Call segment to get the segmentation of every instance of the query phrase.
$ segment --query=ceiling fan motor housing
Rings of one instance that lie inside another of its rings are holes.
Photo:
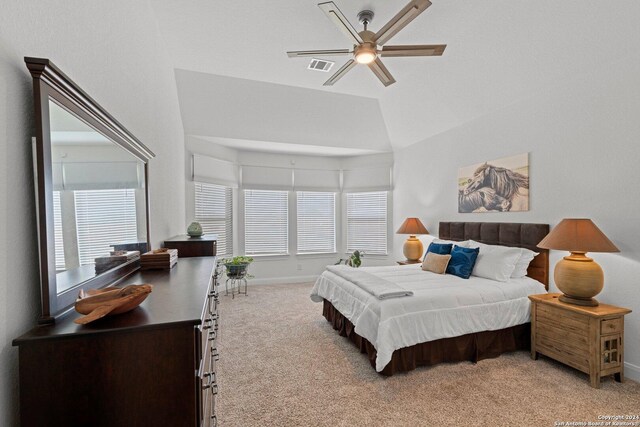
[[[354,57],[358,63],[368,64],[373,61],[377,57],[378,53],[378,47],[374,39],[375,35],[372,31],[364,30],[359,33],[359,34],[363,41],[361,44],[354,46]]]

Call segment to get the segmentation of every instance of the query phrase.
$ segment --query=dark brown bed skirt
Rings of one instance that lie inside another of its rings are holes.
[[[390,376],[396,373],[413,370],[420,366],[429,366],[444,362],[477,361],[489,358],[494,358],[505,352],[530,349],[530,322],[512,327],[494,331],[486,331],[450,338],[440,339],[403,348],[394,351],[392,358],[380,374]],[[361,353],[366,353],[370,363],[375,369],[377,351],[369,341],[355,333],[353,324],[346,318],[328,301],[323,300],[323,315],[341,335],[347,337],[359,348]]]

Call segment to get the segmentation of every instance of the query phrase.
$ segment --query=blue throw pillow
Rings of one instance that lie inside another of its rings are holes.
[[[479,248],[466,248],[455,245],[451,252],[451,258],[446,270],[447,274],[455,275],[464,279],[468,279],[469,278],[474,267],[479,253]]]
[[[431,242],[425,254],[431,252],[440,255],[447,255],[451,253],[452,248],[453,244],[443,244]]]

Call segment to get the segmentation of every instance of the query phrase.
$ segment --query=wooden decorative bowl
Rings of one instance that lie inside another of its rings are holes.
[[[73,322],[80,324],[87,324],[108,315],[114,315],[124,313],[132,310],[142,303],[152,291],[153,286],[149,284],[143,284],[139,285],[129,285],[122,288],[116,287],[110,287],[87,291],[81,290],[75,303],[75,310],[84,316],[77,319]]]

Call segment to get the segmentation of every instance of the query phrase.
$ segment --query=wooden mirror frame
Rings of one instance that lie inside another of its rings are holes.
[[[150,150],[68,77],[48,59],[25,57],[25,63],[33,78],[33,87],[36,128],[36,140],[34,150],[34,183],[36,194],[37,225],[40,261],[41,306],[42,312],[39,323],[54,323],[55,319],[71,309],[80,290],[96,289],[109,285],[139,269],[139,260],[130,261],[61,292],[57,292],[55,257],[49,256],[55,252],[53,201],[52,156],[50,131],[49,100],[54,100],[80,119],[145,163],[144,173],[145,183],[145,207],[147,244],[150,248],[148,169],[148,161],[156,155]]]

